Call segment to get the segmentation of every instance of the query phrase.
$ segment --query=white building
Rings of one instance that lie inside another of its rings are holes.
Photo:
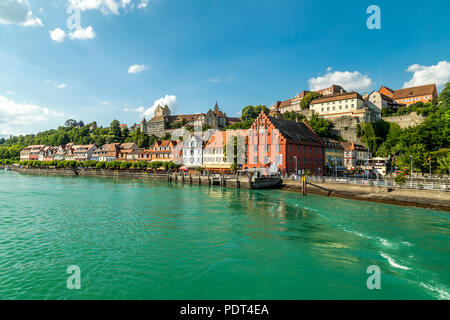
[[[92,144],[93,145],[77,145],[73,146],[73,160],[71,154],[71,160],[80,161],[84,161],[91,160],[92,155],[93,153],[97,148],[96,146]]]
[[[381,111],[383,109],[389,109],[396,110],[398,109],[398,105],[394,100],[387,96],[377,91],[373,91],[373,92],[369,94],[365,94],[363,97],[367,104],[368,104],[377,108]]]
[[[326,96],[313,100],[310,105],[310,109],[323,118],[332,119],[345,116],[358,117],[361,122],[372,122],[381,119],[381,112],[378,108],[371,106],[365,102],[361,95],[355,92],[350,92],[348,93],[343,93]]]
[[[183,165],[187,167],[199,167],[203,165],[203,139],[199,135],[195,134],[191,134],[183,143],[182,147],[183,149]]]
[[[73,152],[72,151],[73,143],[67,143],[69,144],[59,146],[56,152],[55,156],[55,160],[60,160],[58,161],[67,160],[66,155]]]

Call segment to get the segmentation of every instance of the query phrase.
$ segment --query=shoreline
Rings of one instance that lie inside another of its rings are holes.
[[[440,210],[450,212],[450,194],[447,192],[442,192],[423,190],[398,189],[388,192],[386,188],[369,186],[337,184],[329,183],[315,183],[316,185],[332,190],[329,196],[328,192],[321,190],[312,186],[308,186],[308,193],[313,194],[338,198],[373,202],[403,206],[418,207],[429,209]],[[285,181],[285,185],[282,189],[289,192],[302,193],[301,182],[292,183],[292,181]]]
[[[319,187],[327,189],[331,192],[329,192],[308,184],[308,193],[331,197],[365,201],[406,206],[410,206],[441,210],[450,212],[450,192],[422,190],[396,189],[388,191],[388,188],[363,185],[340,184],[328,183],[313,183]],[[176,174],[154,174],[150,172],[135,171],[105,170],[55,169],[36,168],[11,168],[12,171],[24,174],[56,175],[61,176],[77,176],[115,178],[128,178],[167,181],[171,181],[196,185],[219,185],[225,187],[232,187],[237,188],[250,189],[250,185],[247,177],[240,177],[240,180],[232,179],[217,180],[206,176],[180,176]],[[301,181],[289,180],[283,180],[283,187],[278,188],[283,191],[302,193],[302,185]]]

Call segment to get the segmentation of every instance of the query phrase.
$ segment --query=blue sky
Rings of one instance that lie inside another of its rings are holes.
[[[144,112],[151,117],[151,108],[157,100],[168,102],[176,113],[207,112],[217,101],[229,116],[236,116],[243,107],[250,104],[272,105],[275,101],[291,98],[303,90],[318,88],[332,83],[341,84],[346,90],[369,91],[384,84],[393,88],[437,82],[439,88],[450,79],[450,1],[378,1],[224,0],[2,0],[0,6],[0,135],[29,133],[56,127],[70,118],[107,125],[115,118],[128,125],[140,121]],[[381,30],[368,30],[366,8],[374,4],[381,8]],[[65,11],[70,4],[81,10],[81,30],[69,30],[66,22],[70,15]]]

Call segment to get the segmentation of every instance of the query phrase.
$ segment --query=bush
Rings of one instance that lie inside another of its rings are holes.
[[[105,169],[106,167],[106,163],[104,162],[97,162],[95,167],[98,169]]]
[[[405,184],[406,183],[406,179],[405,174],[404,172],[400,172],[394,179],[395,183],[401,186]]]

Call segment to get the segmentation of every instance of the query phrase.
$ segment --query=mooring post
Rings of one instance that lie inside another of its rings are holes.
[[[305,175],[303,178],[302,176],[302,192],[303,196],[307,196],[307,179]]]
[[[240,188],[240,185],[239,174],[237,171],[236,176],[236,187],[239,188]]]

